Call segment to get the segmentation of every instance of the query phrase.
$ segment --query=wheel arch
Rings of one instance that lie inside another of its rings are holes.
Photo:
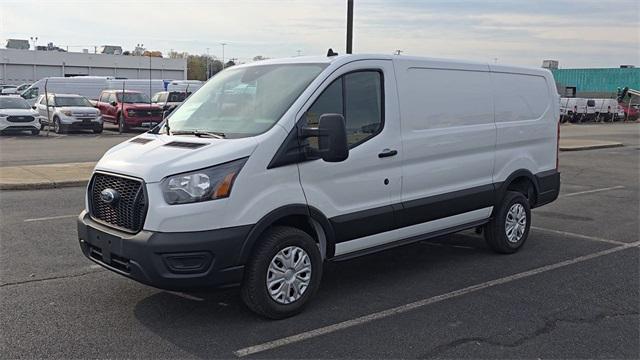
[[[323,259],[331,258],[335,252],[335,240],[332,226],[324,214],[317,209],[304,204],[291,204],[273,210],[263,217],[252,227],[247,236],[241,249],[237,263],[240,264],[245,264],[248,260],[252,252],[260,237],[266,230],[275,225],[281,225],[294,227],[306,232],[320,245],[320,249]]]
[[[538,195],[540,192],[538,181],[536,176],[527,169],[520,169],[513,172],[502,182],[497,187],[495,203],[497,205],[501,203],[507,191],[511,190],[521,192],[529,199],[531,207],[534,208]]]

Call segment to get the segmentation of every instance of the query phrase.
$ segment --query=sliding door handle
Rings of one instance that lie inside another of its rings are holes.
[[[378,154],[379,159],[380,158],[389,157],[397,155],[397,150],[384,149],[381,153]]]

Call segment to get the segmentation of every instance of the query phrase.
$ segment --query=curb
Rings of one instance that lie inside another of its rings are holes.
[[[0,183],[0,190],[35,190],[48,189],[61,188],[74,187],[85,186],[89,183],[89,179],[83,179],[79,180],[75,180],[61,181],[56,182],[52,181],[39,182],[23,183]]]

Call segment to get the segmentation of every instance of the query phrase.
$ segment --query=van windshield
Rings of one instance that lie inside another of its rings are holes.
[[[271,128],[282,116],[309,84],[320,74],[327,64],[280,64],[276,65],[260,65],[228,69],[216,75],[182,104],[170,117],[170,132],[181,132],[200,131],[220,133],[229,138],[247,137],[260,134]]]

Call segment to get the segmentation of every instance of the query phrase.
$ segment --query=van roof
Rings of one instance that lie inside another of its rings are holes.
[[[548,72],[548,70],[542,68],[507,65],[457,59],[452,59],[429,57],[382,54],[346,54],[348,55],[324,56],[302,56],[263,60],[246,64],[238,65],[242,66],[267,65],[272,64],[289,64],[312,63],[324,63],[329,64],[334,62],[345,63],[357,60],[384,60],[405,61],[430,62],[443,64],[468,65],[476,66],[480,65],[485,66],[489,66],[493,71],[504,72],[524,72],[528,73],[532,72],[541,73]]]

